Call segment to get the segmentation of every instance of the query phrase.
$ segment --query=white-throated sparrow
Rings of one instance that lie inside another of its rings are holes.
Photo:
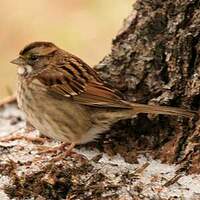
[[[124,101],[119,92],[106,85],[99,77],[95,70],[90,67],[79,58],[61,49],[49,42],[33,42],[20,51],[18,58],[12,61],[12,63],[18,65],[18,85],[17,98],[19,107],[26,113],[27,120],[37,129],[43,134],[66,143],[77,144],[86,143],[96,138],[101,133],[109,129],[111,125],[120,120],[130,118],[139,113],[149,113],[158,114],[177,115],[188,117],[192,117],[194,113],[183,109],[171,107],[146,105]]]

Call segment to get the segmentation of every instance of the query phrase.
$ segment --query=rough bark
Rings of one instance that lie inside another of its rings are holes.
[[[100,64],[96,66],[96,70],[100,73],[101,77],[109,83],[123,92],[125,98],[131,101],[152,104],[168,105],[187,108],[194,110],[198,110],[200,106],[200,21],[200,0],[167,0],[163,1],[157,0],[139,0],[134,4],[134,9],[130,15],[125,21],[124,26],[113,41],[111,54],[105,57]],[[189,120],[181,117],[161,116],[148,116],[142,114],[135,119],[117,125],[117,129],[114,127],[112,133],[117,131],[121,138],[114,139],[117,147],[119,142],[123,148],[124,154],[128,155],[127,159],[130,159],[130,152],[136,149],[140,151],[150,151],[153,156],[166,162],[175,163],[183,160],[191,164],[186,167],[189,172],[200,172],[199,164],[200,158],[199,150],[200,132],[200,123],[197,119]],[[120,152],[120,148],[115,148],[115,153]]]

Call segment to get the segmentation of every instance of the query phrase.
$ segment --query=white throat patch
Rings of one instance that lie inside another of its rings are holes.
[[[30,74],[31,73],[33,69],[32,66],[28,65],[24,65],[26,66],[18,66],[17,74],[18,73],[20,75]]]
[[[17,71],[17,72],[19,75],[23,75],[25,72],[25,68],[21,66],[18,66]]]

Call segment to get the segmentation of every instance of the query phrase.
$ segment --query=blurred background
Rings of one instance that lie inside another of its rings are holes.
[[[123,22],[123,19],[127,17],[132,8],[133,0],[61,0],[57,1],[49,0],[36,0],[32,1],[22,0],[1,0],[0,13],[0,25],[1,29],[0,34],[1,41],[0,50],[0,99],[15,92],[16,84],[16,67],[8,62],[16,57],[19,51],[19,50],[32,41],[50,41],[78,56],[90,65],[92,66],[98,63],[105,55],[109,53],[112,39],[121,27]]]

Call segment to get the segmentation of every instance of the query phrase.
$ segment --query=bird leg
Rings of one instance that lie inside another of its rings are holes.
[[[66,151],[65,149],[64,156],[65,157],[66,157],[72,154],[73,153],[75,152],[72,152],[72,151],[76,145],[76,143],[71,143],[68,147]]]
[[[56,147],[47,149],[41,152],[40,151],[40,155],[42,153],[49,153],[56,152],[56,154],[58,150],[60,151],[59,154],[52,158],[50,161],[55,162],[60,161],[64,159],[69,156],[75,158],[77,158],[82,160],[83,159],[87,159],[84,156],[73,151],[72,151],[76,144],[77,143],[72,143],[69,145],[68,143],[64,143]],[[68,146],[67,149],[64,147]]]
[[[26,125],[25,132],[29,132],[28,133],[35,130],[35,127],[28,121],[26,121]]]
[[[84,160],[87,158],[82,155],[72,151],[76,145],[76,143],[71,143],[66,150],[64,147],[64,152],[62,154],[55,156],[57,157],[52,158],[52,160],[50,161],[56,162],[61,160],[64,159],[69,156],[75,158],[82,159],[80,160]],[[65,148],[66,145],[63,144]]]
[[[76,144],[75,143],[71,143],[69,146],[69,143],[62,143],[62,144],[52,148],[53,147],[42,146],[38,147],[39,152],[40,150],[39,154],[53,153],[57,153],[59,150],[62,154],[64,151],[65,156],[67,156],[71,154],[72,153],[72,149],[74,148]],[[67,149],[64,147],[68,146],[68,148]]]

